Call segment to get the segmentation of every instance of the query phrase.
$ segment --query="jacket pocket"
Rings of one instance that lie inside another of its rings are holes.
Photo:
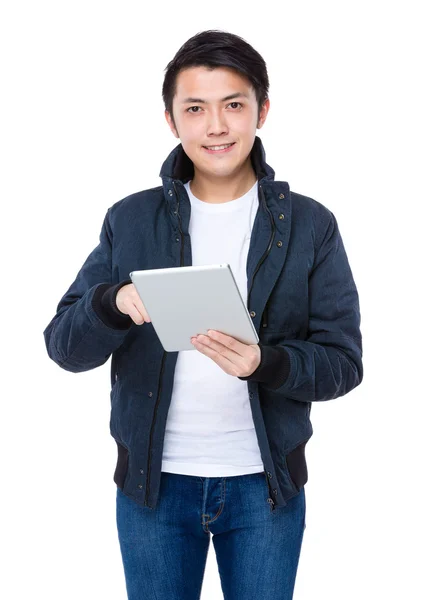
[[[117,376],[116,375],[116,379],[111,389],[110,394],[111,407],[113,407],[116,402],[117,396],[117,392],[121,383]]]
[[[117,394],[119,383],[119,381],[116,381],[113,386],[110,392],[110,417],[109,426],[111,435],[115,438],[117,437],[116,429],[117,409]]]
[[[261,321],[261,328],[267,328],[269,325],[269,317],[268,313],[269,305],[269,301],[268,301],[265,306]]]
[[[127,475],[128,469],[128,463],[129,453],[126,447],[116,440],[117,446],[117,450],[118,452],[116,468],[113,477],[114,481],[121,490],[123,490],[125,480]]]
[[[291,452],[287,454],[285,459],[288,473],[294,488],[299,492],[308,480],[307,464],[305,454],[305,447],[308,440],[306,440],[294,448]]]

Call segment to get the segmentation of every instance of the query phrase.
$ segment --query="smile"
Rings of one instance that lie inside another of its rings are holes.
[[[204,146],[203,147],[208,153],[213,154],[229,152],[233,147],[235,145],[235,141],[234,143],[227,145],[221,145],[215,146],[208,148]]]

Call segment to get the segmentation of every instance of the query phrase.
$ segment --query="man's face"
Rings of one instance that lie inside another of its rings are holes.
[[[180,138],[183,148],[198,170],[208,176],[226,177],[231,175],[243,165],[251,151],[256,133],[256,129],[262,127],[269,109],[269,99],[264,103],[259,120],[255,93],[249,81],[230,69],[220,67],[210,71],[203,67],[192,67],[181,71],[178,75],[176,85],[176,94],[173,100],[173,112],[176,128],[173,124],[169,113],[165,111],[166,119],[175,137]],[[221,145],[233,143],[232,149],[225,152],[208,152],[203,146]],[[233,98],[223,99],[235,94]]]

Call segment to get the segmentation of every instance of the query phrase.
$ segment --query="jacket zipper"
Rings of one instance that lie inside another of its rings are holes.
[[[249,310],[250,304],[250,296],[254,281],[255,276],[257,273],[260,267],[268,255],[271,249],[274,236],[275,232],[275,226],[272,215],[267,205],[262,186],[258,185],[260,190],[262,199],[271,221],[272,230],[267,250],[265,252],[261,258],[257,266],[253,275],[247,300],[247,307]],[[264,313],[264,317],[262,321],[262,325],[267,322],[267,304],[266,304]]]
[[[251,291],[253,286],[255,276],[257,273],[260,267],[268,255],[271,249],[274,236],[275,232],[275,226],[272,215],[267,205],[263,189],[261,185],[259,185],[261,196],[265,207],[268,212],[270,218],[272,229],[271,235],[267,249],[257,265],[253,275],[247,300],[247,308],[249,309],[250,305],[249,303]],[[267,316],[267,310],[268,302],[266,302],[265,309],[262,318],[262,327],[266,326],[268,317]],[[275,504],[272,498],[270,496],[267,500],[271,507],[271,511],[275,511]],[[269,490],[269,482],[265,472],[266,483]]]

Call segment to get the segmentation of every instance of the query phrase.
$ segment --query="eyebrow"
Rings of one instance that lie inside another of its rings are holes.
[[[236,98],[241,97],[249,98],[247,94],[241,92],[238,92],[231,94],[221,99],[220,102],[222,102]],[[188,98],[183,99],[182,104],[188,103],[190,102],[194,102],[206,104],[208,103],[207,101],[200,98],[190,97],[186,97]]]

